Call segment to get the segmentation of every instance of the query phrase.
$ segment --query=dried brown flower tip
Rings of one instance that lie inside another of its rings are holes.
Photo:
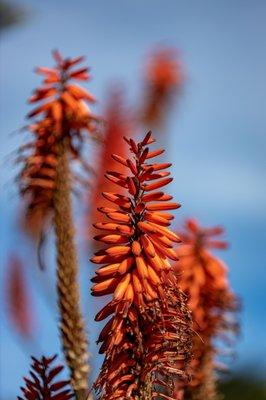
[[[32,361],[30,374],[30,378],[24,378],[25,383],[25,387],[20,387],[24,397],[17,396],[17,400],[68,400],[73,398],[73,394],[71,391],[68,380],[56,380],[58,374],[62,371],[64,367],[60,365],[53,367],[51,365],[57,356],[56,355],[49,358],[43,357],[39,360],[33,357],[32,356]]]
[[[160,387],[168,385],[165,379],[170,380],[171,374],[183,375],[183,362],[187,357],[186,351],[189,347],[189,315],[179,292],[176,288],[169,259],[178,260],[173,245],[180,241],[179,237],[169,229],[173,215],[167,212],[181,207],[178,203],[171,202],[173,197],[162,192],[162,187],[171,182],[170,173],[165,171],[171,164],[150,163],[150,159],[160,155],[164,150],[151,151],[148,146],[154,142],[150,131],[141,142],[137,143],[132,139],[125,138],[132,156],[128,159],[113,153],[113,157],[117,163],[126,166],[128,172],[124,175],[116,171],[107,171],[106,178],[126,191],[124,196],[114,192],[102,193],[112,203],[112,207],[104,207],[98,208],[110,222],[98,222],[93,225],[103,232],[94,238],[108,246],[97,252],[91,261],[97,264],[105,264],[97,270],[93,280],[92,295],[97,296],[112,295],[112,299],[96,316],[97,322],[112,316],[98,337],[101,344],[100,353],[105,353],[105,360],[95,388],[101,392],[101,399],[147,399],[148,391],[154,400],[159,395]],[[160,379],[165,382],[158,383]]]
[[[40,103],[27,115],[31,122],[27,127],[34,137],[33,141],[21,147],[16,161],[23,163],[23,167],[18,178],[20,191],[27,201],[27,211],[26,226],[34,232],[39,231],[53,207],[53,195],[55,184],[58,150],[58,143],[63,140],[67,141],[68,151],[72,157],[79,162],[87,169],[87,165],[81,156],[82,146],[86,140],[87,133],[94,134],[96,124],[98,120],[91,112],[86,103],[94,103],[94,97],[83,88],[71,81],[85,81],[89,79],[88,68],[78,68],[77,64],[83,61],[83,57],[63,59],[59,52],[55,51],[53,55],[57,65],[53,68],[40,67],[36,69],[37,73],[44,75],[43,85],[35,90],[28,103]]]

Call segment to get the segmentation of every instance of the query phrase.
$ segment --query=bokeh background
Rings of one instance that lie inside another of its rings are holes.
[[[95,110],[99,115],[104,107],[107,87],[115,82],[122,82],[127,94],[127,101],[136,105],[141,98],[141,86],[144,62],[148,54],[159,46],[170,46],[178,49],[185,76],[183,92],[167,121],[167,138],[162,139],[167,148],[167,159],[172,162],[175,181],[172,191],[183,207],[176,213],[180,225],[185,217],[196,216],[203,225],[223,224],[231,248],[220,255],[229,266],[232,288],[242,298],[243,308],[241,315],[242,332],[237,341],[237,356],[230,359],[231,375],[227,375],[226,391],[228,399],[261,399],[263,395],[260,382],[266,369],[265,310],[266,299],[265,280],[266,256],[266,187],[265,183],[266,157],[266,40],[266,1],[226,0],[220,2],[208,0],[137,0],[131,1],[117,0],[109,1],[18,0],[7,3],[12,9],[1,6],[1,115],[0,178],[1,282],[6,282],[9,259],[16,251],[22,258],[28,272],[29,287],[32,292],[32,307],[35,318],[35,343],[27,344],[12,330],[6,317],[5,284],[1,286],[0,297],[1,345],[0,372],[0,400],[11,400],[17,395],[28,366],[30,353],[44,351],[47,355],[60,350],[56,327],[56,302],[52,280],[54,269],[53,251],[48,252],[53,240],[52,231],[48,237],[47,274],[38,272],[36,256],[30,245],[17,229],[20,205],[14,180],[16,169],[12,163],[12,152],[23,140],[24,134],[13,133],[24,124],[24,117],[29,108],[25,102],[31,91],[41,81],[33,72],[33,67],[39,65],[51,66],[51,49],[59,48],[65,57],[85,54],[92,69],[93,78],[88,87],[98,100]],[[81,250],[84,305],[91,341],[95,341],[99,327],[92,322],[95,309],[88,300],[89,276],[94,268],[86,260],[92,255]],[[101,360],[94,357],[95,372]],[[96,348],[93,344],[90,351],[96,356]]]

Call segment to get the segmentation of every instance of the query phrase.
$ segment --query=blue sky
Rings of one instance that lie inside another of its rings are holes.
[[[179,224],[187,216],[196,216],[205,225],[224,224],[231,249],[219,255],[229,264],[232,287],[243,300],[243,332],[238,347],[238,358],[232,362],[232,370],[253,365],[254,373],[261,373],[263,361],[266,357],[264,312],[266,299],[265,290],[266,193],[265,186],[266,120],[265,116],[266,100],[266,43],[266,5],[265,1],[226,0],[222,2],[189,0],[165,1],[159,0],[109,1],[50,1],[16,1],[27,10],[28,18],[25,23],[1,34],[1,143],[0,154],[1,208],[1,280],[5,278],[5,271],[8,255],[16,250],[23,256],[27,267],[32,268],[31,287],[35,292],[36,304],[40,326],[37,339],[47,353],[58,351],[59,345],[56,330],[57,317],[51,318],[49,307],[55,309],[55,298],[49,285],[49,278],[54,268],[54,260],[51,255],[50,272],[45,278],[36,272],[34,255],[27,249],[25,241],[16,230],[18,204],[15,184],[11,182],[15,173],[7,157],[22,139],[10,134],[20,126],[28,109],[25,100],[40,80],[33,73],[33,66],[51,64],[50,49],[59,48],[65,56],[85,54],[92,69],[93,80],[88,87],[99,101],[95,111],[101,111],[107,86],[115,79],[125,82],[129,100],[136,102],[141,94],[140,87],[143,59],[158,43],[177,47],[186,69],[186,84],[178,108],[172,113],[168,126],[167,155],[173,164],[172,171],[176,181],[171,190],[183,207],[176,213]],[[28,366],[28,352],[10,332],[3,316],[4,311],[1,305],[1,378],[0,391],[1,399],[14,398]],[[86,262],[90,255],[83,255],[82,280],[86,297],[89,284],[88,275],[93,268]],[[93,342],[99,328],[91,324],[95,307],[87,304],[87,298],[84,305]],[[45,297],[52,299],[48,307]]]

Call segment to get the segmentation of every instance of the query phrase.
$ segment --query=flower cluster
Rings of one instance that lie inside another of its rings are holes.
[[[55,381],[55,379],[59,373],[63,370],[64,367],[60,365],[53,367],[51,365],[57,356],[56,355],[49,358],[43,357],[39,360],[33,357],[32,358],[32,362],[30,374],[30,378],[24,378],[26,386],[21,388],[24,397],[17,396],[17,400],[69,400],[73,398],[73,395],[69,386],[69,381],[67,380]]]
[[[172,375],[183,374],[184,361],[187,357],[189,344],[189,314],[176,284],[169,260],[178,260],[173,245],[180,242],[180,238],[168,228],[174,216],[168,212],[180,207],[179,203],[171,202],[172,196],[164,193],[161,188],[171,182],[170,172],[165,170],[172,164],[166,163],[150,163],[149,160],[163,153],[162,149],[151,151],[148,146],[154,142],[150,131],[138,145],[133,139],[124,139],[129,146],[132,157],[128,158],[113,154],[113,159],[127,168],[129,173],[125,175],[115,171],[107,171],[106,178],[113,183],[125,189],[128,195],[122,195],[112,192],[104,192],[103,196],[113,203],[112,207],[104,207],[98,208],[110,222],[95,222],[94,227],[104,232],[94,238],[108,246],[97,252],[91,261],[97,264],[105,264],[96,271],[96,275],[93,279],[92,295],[97,296],[112,295],[112,299],[96,316],[96,320],[100,321],[112,316],[101,332],[99,339],[101,343],[100,352],[105,354],[105,360],[95,387],[101,391],[101,399],[147,398],[147,390],[154,400],[159,395],[160,387],[172,391],[168,381]],[[180,359],[180,368],[176,367]],[[150,386],[146,384],[150,380]]]
[[[84,59],[81,57],[64,59],[56,50],[53,54],[56,64],[55,68],[38,67],[36,72],[45,76],[41,87],[36,89],[30,98],[28,103],[41,103],[28,114],[28,118],[32,121],[26,128],[34,135],[34,140],[21,147],[19,156],[17,160],[24,164],[19,176],[20,191],[27,198],[27,219],[28,227],[33,230],[38,230],[53,207],[53,192],[55,188],[56,171],[58,150],[58,143],[65,141],[69,152],[73,158],[81,162],[83,167],[88,167],[81,157],[82,146],[86,138],[86,132],[94,133],[97,119],[86,105],[95,101],[92,95],[79,85],[70,83],[72,80],[85,81],[89,79],[88,68],[84,67],[74,69]]]
[[[226,265],[212,253],[212,249],[224,249],[228,246],[219,236],[224,232],[220,227],[202,228],[196,220],[188,219],[182,232],[175,232],[170,228],[174,218],[173,211],[181,207],[163,188],[172,182],[169,170],[170,163],[153,160],[164,153],[164,149],[150,150],[155,140],[149,131],[139,143],[135,141],[132,131],[137,131],[136,126],[147,126],[157,128],[164,122],[174,94],[179,93],[183,82],[183,73],[176,52],[170,49],[159,49],[150,59],[146,69],[145,96],[137,112],[126,110],[121,92],[113,91],[109,98],[100,150],[94,160],[97,168],[93,168],[84,160],[84,148],[89,138],[99,139],[98,118],[91,112],[89,105],[95,102],[94,96],[75,82],[90,80],[88,67],[80,67],[83,57],[63,58],[58,51],[53,52],[55,68],[40,67],[35,71],[43,76],[43,81],[28,100],[35,108],[27,114],[29,122],[25,128],[32,134],[33,140],[19,148],[16,161],[22,164],[18,179],[20,192],[26,202],[25,228],[39,239],[38,244],[42,245],[47,224],[52,216],[56,242],[57,268],[56,282],[60,318],[59,331],[66,363],[69,369],[70,380],[55,381],[63,366],[51,366],[56,357],[36,359],[32,357],[30,378],[24,378],[25,386],[18,400],[66,400],[74,398],[83,400],[91,398],[89,383],[90,371],[87,334],[80,306],[79,267],[72,208],[72,190],[79,193],[80,185],[93,186],[89,201],[89,221],[97,247],[91,261],[97,265],[91,290],[94,297],[110,296],[95,316],[96,322],[106,321],[98,337],[99,351],[105,357],[94,387],[99,400],[217,400],[217,356],[223,349],[218,340],[230,342],[238,329],[235,316],[238,307],[237,300],[229,285]],[[27,293],[20,260],[12,258],[8,297],[12,321],[26,339],[32,335],[32,324]],[[87,172],[93,171],[95,180],[88,182]]]
[[[215,237],[223,233],[222,227],[204,228],[200,227],[197,221],[193,219],[188,219],[185,226],[185,231],[180,233],[183,243],[177,251],[180,260],[176,265],[176,270],[180,277],[179,283],[182,289],[188,296],[188,306],[192,312],[194,323],[194,328],[199,334],[199,336],[195,336],[193,345],[194,359],[191,365],[193,378],[191,382],[190,387],[201,389],[210,378],[209,374],[215,370],[215,355],[216,351],[214,343],[214,339],[220,338],[235,332],[237,327],[232,314],[237,309],[237,301],[230,289],[227,277],[227,268],[222,261],[212,254],[210,249],[225,249],[228,243]],[[206,395],[206,392],[200,399]]]
[[[150,126],[160,123],[164,118],[166,109],[170,103],[174,94],[179,90],[183,82],[183,78],[180,64],[176,56],[176,52],[171,49],[160,49],[152,55],[146,68],[146,94],[143,109],[143,119],[144,123]]]

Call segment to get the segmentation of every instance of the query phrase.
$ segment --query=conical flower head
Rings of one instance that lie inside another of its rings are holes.
[[[81,129],[86,129],[90,132],[94,121],[94,117],[88,108],[87,103],[94,103],[95,99],[89,92],[77,84],[70,81],[86,81],[90,78],[87,67],[77,67],[78,64],[84,60],[83,56],[71,59],[69,58],[63,59],[59,52],[55,51],[53,54],[56,64],[54,68],[40,67],[35,70],[39,74],[44,75],[43,85],[35,90],[33,94],[29,99],[29,103],[41,103],[38,107],[32,110],[28,115],[30,119],[38,117],[42,120],[45,120],[47,125],[50,124],[52,130],[51,134],[58,138],[68,136],[71,142],[76,137],[78,141],[81,141]]]
[[[89,133],[94,136],[97,119],[90,111],[87,104],[95,102],[93,96],[84,89],[72,81],[84,81],[89,79],[88,70],[85,66],[80,69],[77,65],[82,61],[83,57],[63,59],[57,51],[53,53],[57,65],[53,68],[39,67],[35,72],[44,75],[43,85],[35,90],[28,103],[40,103],[27,115],[31,122],[26,128],[34,135],[33,141],[21,147],[16,161],[22,163],[22,169],[18,177],[20,192],[26,198],[27,208],[25,225],[31,231],[39,231],[53,208],[53,196],[55,185],[58,150],[58,144],[64,141],[67,145],[68,151],[72,158],[80,163],[82,167],[88,170],[88,166],[82,157],[81,151]],[[75,180],[80,180],[76,175]]]
[[[210,331],[210,335],[214,333],[216,322],[217,314],[217,308],[221,310],[230,307],[229,285],[227,275],[227,266],[216,256],[212,254],[211,249],[226,249],[227,243],[218,237],[223,233],[222,227],[202,228],[195,219],[186,220],[185,229],[180,235],[183,241],[182,245],[178,248],[178,255],[180,259],[176,269],[181,273],[180,280],[181,289],[189,296],[188,304],[194,315],[194,319],[199,326],[201,331],[207,330]]]
[[[218,352],[217,345],[217,339],[226,339],[226,344],[232,340],[232,334],[236,334],[237,328],[234,313],[237,309],[237,303],[235,295],[232,292],[229,285],[226,265],[217,257],[212,253],[211,249],[226,249],[227,243],[218,237],[223,233],[222,227],[202,228],[195,219],[190,219],[186,221],[184,231],[180,233],[183,242],[177,251],[179,257],[179,261],[176,265],[176,272],[180,275],[179,284],[188,297],[188,305],[192,312],[194,324],[194,330],[198,332],[199,336],[195,336],[193,342],[193,348],[194,358],[191,364],[192,379],[187,389],[188,398],[199,400],[207,398],[211,400],[217,400],[216,376],[217,364],[215,359]],[[177,383],[177,394],[180,388]]]
[[[111,222],[97,222],[94,227],[105,232],[95,237],[95,239],[107,245],[104,249],[97,252],[91,261],[97,264],[106,264],[96,271],[97,276],[93,280],[95,284],[92,289],[92,295],[99,296],[113,293],[113,302],[117,303],[122,301],[126,307],[133,303],[141,310],[151,301],[159,297],[163,282],[163,274],[170,269],[169,259],[177,260],[177,255],[173,248],[174,243],[180,242],[179,237],[169,229],[173,215],[167,211],[177,209],[180,205],[171,201],[173,197],[161,191],[163,187],[172,181],[170,174],[166,169],[172,164],[149,163],[151,159],[163,153],[162,149],[150,151],[148,145],[154,141],[149,132],[141,143],[137,144],[131,139],[126,139],[133,157],[127,159],[113,153],[113,157],[118,163],[127,167],[129,174],[125,175],[114,171],[106,171],[106,179],[127,190],[127,195],[120,195],[111,191],[102,195],[113,203],[112,207],[103,207],[99,209]]]

